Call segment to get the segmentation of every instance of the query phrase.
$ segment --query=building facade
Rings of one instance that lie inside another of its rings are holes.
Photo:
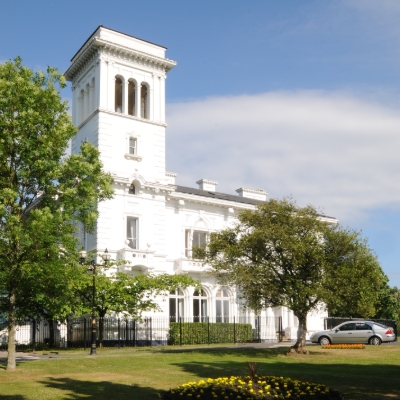
[[[203,289],[197,292],[192,288],[173,291],[167,301],[160,301],[161,314],[175,320],[180,317],[192,318],[194,322],[210,317],[217,322],[229,322],[233,316],[246,313],[241,307],[238,294],[234,287],[220,287],[211,276],[207,275],[202,263],[191,258],[191,248],[205,244],[210,233],[226,228],[236,221],[236,214],[245,209],[254,209],[257,204],[266,200],[267,193],[263,190],[254,190],[243,187],[238,189],[236,195],[219,193],[216,189],[218,182],[207,179],[197,181],[198,188],[185,187],[175,184],[177,174],[166,171],[165,154],[166,129],[165,112],[165,81],[167,72],[177,64],[165,57],[166,48],[104,27],[100,25],[74,56],[65,75],[72,84],[72,108],[73,122],[80,129],[72,141],[72,153],[78,153],[82,143],[88,141],[99,149],[104,167],[113,176],[115,194],[113,199],[99,204],[99,217],[96,230],[93,234],[86,234],[82,228],[81,239],[86,251],[96,250],[101,253],[106,247],[114,259],[130,260],[129,264],[121,266],[114,270],[128,274],[150,273],[155,274],[166,273],[170,274],[185,273],[202,282]],[[281,307],[262,311],[265,316],[281,316],[286,335],[293,339],[296,335],[296,319],[290,310]],[[322,329],[325,312],[309,317],[309,331]],[[255,316],[250,312],[246,312],[250,320]],[[266,334],[266,339],[272,338],[273,334]]]

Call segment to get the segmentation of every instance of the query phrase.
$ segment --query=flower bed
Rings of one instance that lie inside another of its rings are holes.
[[[321,347],[324,349],[365,349],[365,345],[361,344],[328,344]]]
[[[192,400],[196,399],[203,400],[229,400],[276,399],[330,399],[334,400],[343,398],[340,394],[324,385],[300,381],[287,378],[272,376],[255,376],[254,380],[251,376],[237,377],[233,376],[214,379],[201,380],[198,382],[190,382],[182,385],[170,390],[162,395],[164,400],[188,399]]]

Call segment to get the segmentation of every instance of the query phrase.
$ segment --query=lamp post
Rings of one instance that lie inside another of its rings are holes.
[[[96,304],[95,300],[96,294],[96,269],[99,265],[96,264],[95,260],[91,260],[88,270],[92,272],[92,277],[93,281],[92,286],[92,331],[91,348],[90,355],[97,355],[96,348],[97,333],[96,314]],[[79,256],[81,264],[84,265],[87,257],[87,252],[83,249],[79,252]],[[105,253],[101,256],[106,266],[111,258],[111,256],[106,248]]]

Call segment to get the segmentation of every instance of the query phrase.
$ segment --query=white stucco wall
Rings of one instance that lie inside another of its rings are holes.
[[[190,230],[214,232],[227,227],[235,221],[235,216],[241,209],[254,209],[253,205],[177,192],[173,174],[166,175],[165,162],[165,75],[176,63],[165,58],[165,48],[104,28],[99,28],[77,54],[65,75],[72,81],[73,93],[73,121],[80,128],[71,144],[71,154],[79,152],[80,144],[87,140],[99,149],[104,167],[114,178],[115,198],[99,204],[99,217],[96,231],[93,235],[80,236],[87,251],[96,249],[101,253],[106,247],[114,259],[126,259],[131,262],[117,269],[128,274],[147,273],[186,273],[202,282],[208,297],[208,315],[215,316],[216,294],[219,288],[214,279],[206,274],[202,264],[185,257],[185,231]],[[145,83],[148,88],[149,119],[127,115],[127,85],[129,78],[138,84]],[[268,309],[262,315],[266,318],[281,317],[289,338],[295,339],[296,321],[291,312],[284,308]],[[135,217],[139,220],[138,249],[132,249],[126,246],[126,217]],[[115,79],[117,75],[123,82],[123,102],[122,113],[114,112]],[[230,297],[229,314],[233,317],[241,312],[238,298],[235,288],[229,288]],[[185,316],[193,315],[193,287],[184,290],[185,298]],[[309,324],[311,329],[322,329],[324,313],[309,315]],[[128,155],[129,137],[137,139],[137,154],[133,157]],[[243,188],[241,195],[250,192],[252,198],[262,199],[266,192]],[[168,316],[168,302],[160,299],[161,315]],[[136,194],[128,194],[131,183],[135,185]],[[249,320],[255,325],[254,314],[248,313]],[[269,328],[264,327],[266,337],[272,335]],[[82,98],[82,90],[86,91]]]

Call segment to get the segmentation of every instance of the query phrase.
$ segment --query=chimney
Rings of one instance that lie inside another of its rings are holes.
[[[199,186],[200,191],[201,190],[204,190],[212,192],[215,192],[216,190],[216,185],[219,183],[216,181],[214,181],[203,178],[196,182]]]
[[[244,197],[262,201],[266,201],[266,198],[268,193],[262,189],[251,189],[242,187],[236,190],[240,197]]]

